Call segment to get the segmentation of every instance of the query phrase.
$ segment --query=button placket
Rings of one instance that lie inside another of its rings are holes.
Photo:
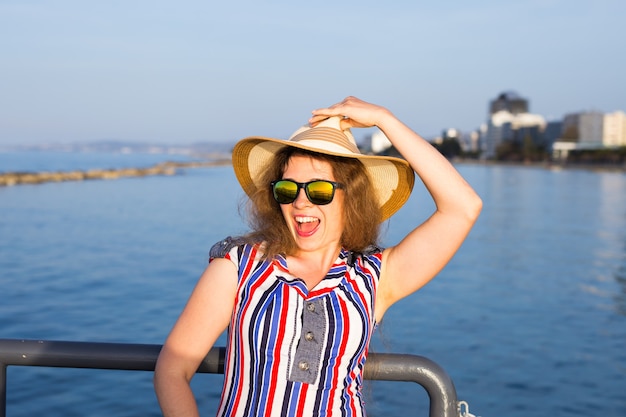
[[[291,369],[289,380],[307,383],[314,383],[318,377],[323,345],[321,342],[325,340],[326,326],[326,322],[327,318],[323,299],[318,299],[313,301],[306,301],[302,314],[302,329],[295,353],[294,362],[295,366]]]

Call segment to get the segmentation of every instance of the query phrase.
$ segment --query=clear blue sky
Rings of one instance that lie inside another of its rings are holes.
[[[558,119],[566,113],[587,110],[609,111],[626,110],[626,0],[444,1],[292,1],[120,0],[104,1],[64,0],[0,0],[0,144],[61,143],[113,139],[179,144],[203,141],[232,141],[248,135],[286,136],[306,121],[312,109],[334,103],[349,94],[386,106],[414,129],[428,137],[452,126],[469,132],[485,121],[489,100],[506,90],[513,90],[529,100],[531,112]]]

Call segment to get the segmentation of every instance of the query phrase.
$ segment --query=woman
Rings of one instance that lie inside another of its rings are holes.
[[[162,348],[155,371],[155,388],[164,416],[198,416],[198,410],[189,383],[201,361],[224,330],[229,328],[224,386],[218,416],[365,416],[361,392],[362,372],[372,332],[392,304],[424,286],[446,265],[468,234],[483,207],[479,197],[441,154],[384,108],[350,97],[335,105],[313,111],[308,127],[298,131],[287,141],[258,137],[241,140],[233,149],[233,164],[238,180],[250,198],[253,231],[243,238],[223,240],[211,249],[211,260]],[[394,246],[383,249],[377,247],[378,225],[401,207],[412,189],[415,172],[424,183],[436,203],[436,211]],[[405,159],[360,155],[349,128],[378,126]]]

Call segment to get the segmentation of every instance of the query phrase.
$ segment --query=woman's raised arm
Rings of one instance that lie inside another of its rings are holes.
[[[383,264],[376,304],[376,319],[380,320],[388,307],[397,301],[419,289],[432,279],[449,261],[459,248],[477,219],[482,207],[481,199],[444,156],[425,140],[394,116],[390,111],[385,108],[365,102],[354,97],[348,97],[343,101],[328,108],[315,110],[310,121],[313,125],[327,117],[339,115],[344,117],[342,124],[344,128],[377,126],[387,137],[396,149],[408,162],[429,191],[436,205],[436,210],[428,219],[415,226],[397,245],[386,249],[383,258]]]

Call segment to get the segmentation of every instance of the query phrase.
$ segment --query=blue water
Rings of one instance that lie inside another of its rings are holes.
[[[626,416],[626,174],[504,166],[461,165],[457,167],[484,199],[484,209],[478,223],[452,262],[426,288],[396,304],[387,314],[373,345],[373,351],[421,354],[437,362],[452,376],[459,398],[469,402],[471,413],[485,417],[570,416]],[[242,194],[229,166],[186,170],[179,176],[46,184],[0,188],[0,338],[13,338],[148,343],[162,343],[205,265],[211,244],[229,234],[241,233],[246,228],[239,215]],[[106,371],[8,367],[8,416],[160,416],[149,372]],[[428,416],[428,397],[416,384],[376,381],[368,384],[369,416]],[[425,218],[434,208],[419,185],[405,207],[388,223],[384,242],[394,244],[416,220]],[[221,375],[198,375],[192,383],[203,415],[214,415]],[[112,167],[117,157],[100,155]]]
[[[115,153],[91,152],[34,151],[0,151],[0,172],[18,172],[62,171],[117,168],[145,168],[164,161],[183,161],[188,159],[186,155],[175,154],[141,153]]]

